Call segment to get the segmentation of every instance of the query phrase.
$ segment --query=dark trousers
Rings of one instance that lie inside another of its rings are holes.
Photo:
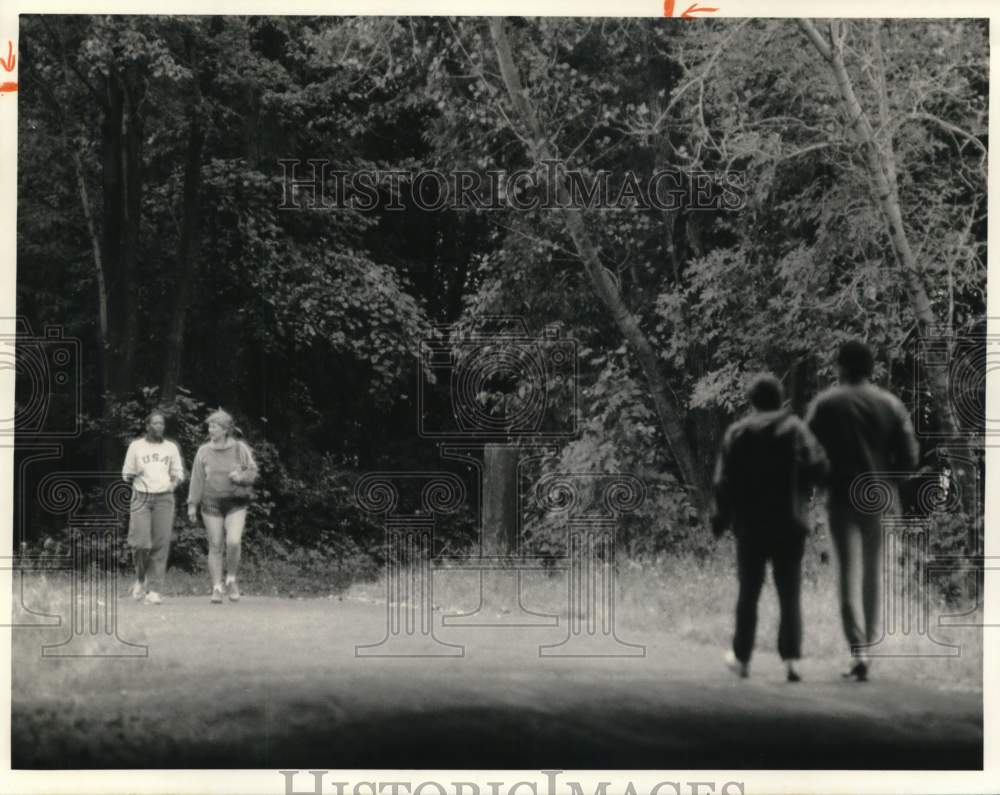
[[[883,533],[880,515],[863,514],[840,502],[830,500],[830,532],[836,551],[839,573],[840,608],[845,638],[853,656],[863,656],[867,649],[877,644],[881,638],[881,629],[883,606],[882,599]]]
[[[736,610],[736,629],[733,642],[733,651],[739,661],[748,662],[751,658],[755,642],[758,602],[765,579],[768,559],[772,562],[773,575],[780,606],[780,620],[778,638],[778,650],[782,660],[796,660],[801,657],[802,623],[800,600],[801,584],[801,563],[804,551],[805,535],[790,532],[786,537],[767,541],[745,536],[737,541],[737,557],[739,580],[739,595]]]

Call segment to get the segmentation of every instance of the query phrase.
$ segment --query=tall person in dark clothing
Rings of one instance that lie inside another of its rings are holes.
[[[813,487],[825,477],[827,463],[822,450],[802,420],[784,408],[782,384],[771,374],[756,376],[748,392],[753,413],[733,424],[725,434],[714,477],[716,510],[712,524],[717,538],[730,525],[737,539],[739,594],[736,611],[736,627],[732,649],[726,656],[728,666],[742,677],[749,676],[749,664],[755,641],[758,602],[766,572],[766,563],[771,560],[781,613],[777,648],[786,667],[788,681],[800,681],[797,663],[801,656],[802,624],[800,603],[801,565],[808,530],[808,502]]]
[[[919,449],[908,413],[901,401],[887,391],[869,382],[874,368],[874,357],[869,347],[860,341],[848,341],[841,346],[837,360],[840,383],[817,396],[807,412],[807,423],[825,449],[830,463],[828,502],[830,531],[838,558],[842,623],[851,656],[845,676],[864,681],[868,676],[871,659],[865,651],[880,640],[882,610],[881,583],[883,537],[881,515],[863,512],[852,499],[851,486],[859,476],[913,471],[917,466]]]

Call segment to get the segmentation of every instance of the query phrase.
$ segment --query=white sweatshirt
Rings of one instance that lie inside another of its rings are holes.
[[[173,492],[172,478],[179,482],[184,479],[184,467],[178,447],[171,441],[150,442],[144,436],[131,442],[127,452],[123,469],[123,477],[127,479],[133,475],[133,486],[136,491],[152,494]]]

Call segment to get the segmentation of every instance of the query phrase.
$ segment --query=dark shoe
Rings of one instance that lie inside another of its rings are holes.
[[[854,678],[857,682],[866,682],[868,679],[868,666],[866,662],[862,660],[855,660],[847,671],[842,674],[842,677],[846,679]]]
[[[789,668],[787,671],[786,678],[788,682],[793,683],[797,683],[802,681],[801,675],[793,668]]]

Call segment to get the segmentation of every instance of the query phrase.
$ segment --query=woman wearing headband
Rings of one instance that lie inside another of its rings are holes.
[[[208,537],[209,545],[208,565],[213,585],[211,603],[222,603],[224,595],[223,578],[223,561],[225,560],[225,589],[231,602],[237,602],[240,596],[236,578],[241,554],[241,542],[253,483],[257,477],[258,471],[251,450],[244,442],[233,438],[234,427],[232,416],[220,408],[207,417],[209,440],[198,449],[192,467],[191,481],[187,503],[189,521],[196,522],[199,506]]]

